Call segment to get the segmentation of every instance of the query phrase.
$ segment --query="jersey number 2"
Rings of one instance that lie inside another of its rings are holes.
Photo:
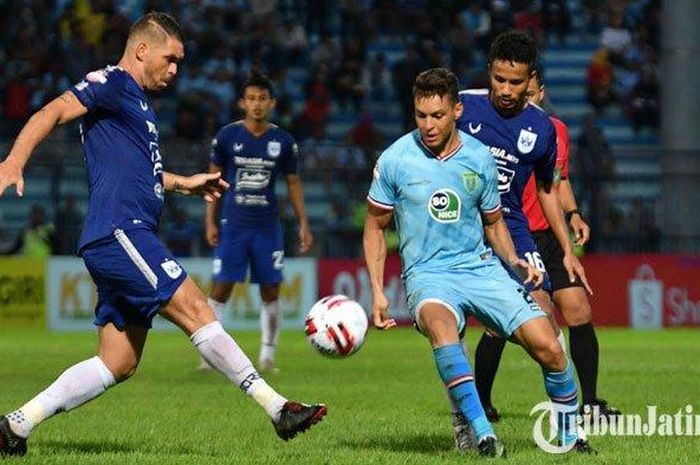
[[[273,261],[273,265],[274,269],[279,270],[283,269],[284,265],[283,263],[284,255],[284,251],[282,250],[276,250],[278,251],[273,251],[272,255]]]

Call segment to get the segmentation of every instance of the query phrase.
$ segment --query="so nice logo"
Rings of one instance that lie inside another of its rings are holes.
[[[428,204],[428,209],[432,218],[441,223],[451,223],[459,220],[461,212],[461,201],[456,192],[451,189],[441,189],[431,194]]]

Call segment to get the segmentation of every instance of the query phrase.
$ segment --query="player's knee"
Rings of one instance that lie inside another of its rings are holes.
[[[563,309],[562,313],[568,326],[577,326],[589,323],[592,318],[592,312],[590,304],[585,300],[582,302],[577,302],[576,305],[567,306]]]
[[[261,299],[266,303],[273,302],[279,299],[279,285],[267,285],[260,287]]]
[[[538,348],[537,352],[538,360],[541,366],[549,371],[563,371],[566,367],[566,360],[565,355],[560,343],[556,338],[552,338]]]
[[[223,283],[215,283],[212,287],[210,294],[211,298],[219,302],[226,302],[230,296],[233,286],[229,284]]]
[[[138,360],[122,360],[114,364],[109,368],[113,375],[116,382],[120,383],[125,381],[132,377],[136,372],[138,367]]]

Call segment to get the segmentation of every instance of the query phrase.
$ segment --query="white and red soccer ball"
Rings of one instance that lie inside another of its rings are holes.
[[[356,352],[363,344],[368,327],[368,321],[366,313],[360,304],[344,295],[333,295],[322,298],[312,306],[307,315],[305,325],[306,338],[310,345],[323,355],[331,357],[346,357]]]

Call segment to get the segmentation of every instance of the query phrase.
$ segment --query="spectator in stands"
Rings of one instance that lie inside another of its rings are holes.
[[[600,41],[602,46],[608,49],[610,53],[610,61],[614,64],[619,63],[625,48],[631,44],[632,38],[630,31],[624,27],[622,15],[616,11],[610,12],[608,24],[602,31]]]
[[[400,104],[404,131],[408,131],[415,126],[413,111],[413,105],[412,88],[415,78],[422,69],[417,49],[415,45],[408,45],[404,57],[395,64],[393,68],[393,79],[395,87],[395,93]]]
[[[516,28],[527,32],[534,38],[538,46],[542,46],[545,38],[545,33],[541,8],[541,5],[537,2],[531,4],[526,8],[516,13],[514,23]],[[553,28],[555,25],[548,25]]]
[[[660,122],[660,96],[659,83],[652,69],[647,68],[642,74],[641,80],[634,86],[629,95],[627,100],[626,107],[628,114],[632,122],[635,134],[638,134],[641,128],[646,126],[654,129],[658,129]]]
[[[577,154],[578,170],[581,175],[584,195],[577,197],[588,198],[591,228],[595,230],[601,226],[602,213],[607,210],[608,200],[607,187],[614,174],[614,165],[611,150],[603,132],[598,126],[594,115],[587,115],[584,120],[582,129],[577,141]]]
[[[48,256],[52,254],[54,241],[54,225],[46,222],[44,208],[40,205],[34,204],[31,208],[28,224],[26,228],[19,235],[14,245],[8,252],[12,254],[18,253],[28,257],[40,258]]]
[[[362,71],[362,86],[367,92],[367,97],[372,101],[381,103],[386,102],[391,98],[393,84],[392,75],[386,63],[386,59],[384,53],[378,53],[372,62],[365,66]]]
[[[570,31],[571,27],[571,18],[566,0],[543,0],[542,11],[544,35],[545,40],[548,40],[551,34],[555,33],[559,42],[563,42],[565,38]]]
[[[305,64],[307,57],[308,38],[304,28],[299,22],[292,19],[286,19],[283,24],[281,35],[281,45],[285,58],[285,66]]]
[[[172,221],[166,224],[164,234],[164,240],[169,250],[177,257],[190,257],[194,255],[198,239],[201,234],[194,222],[190,221],[184,209],[180,208],[175,208],[172,215]]]
[[[15,136],[30,116],[30,99],[31,91],[24,75],[14,74],[10,78],[4,92],[3,113],[4,136]]]
[[[469,30],[472,35],[475,45],[481,49],[482,53],[486,53],[490,44],[491,34],[491,18],[488,11],[484,10],[481,1],[471,1],[468,7],[458,15],[463,25]]]
[[[83,223],[83,215],[77,206],[76,198],[69,194],[65,199],[63,205],[56,211],[55,218],[55,241],[53,253],[57,255],[75,255],[77,252],[77,246],[82,229]]]
[[[607,48],[602,48],[595,53],[587,71],[587,76],[586,80],[587,86],[587,94],[588,102],[595,108],[597,112],[601,112],[609,104],[616,99],[613,87],[613,69],[609,59],[609,53]]]

